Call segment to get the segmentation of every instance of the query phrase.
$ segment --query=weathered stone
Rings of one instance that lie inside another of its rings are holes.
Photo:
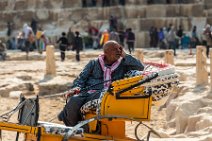
[[[146,4],[146,0],[126,0],[126,4],[129,5],[133,5]]]
[[[17,13],[16,11],[16,16],[20,18],[21,21],[31,21],[33,16],[34,16],[34,11],[18,11]]]
[[[155,17],[166,17],[166,7],[163,6],[165,5],[151,5],[147,8],[146,9],[146,17],[150,18]]]
[[[68,0],[63,0],[63,7],[66,8],[80,7],[81,7],[82,3],[81,5],[81,1],[77,0],[70,0],[72,1]]]
[[[0,4],[0,11],[4,11],[6,9],[7,3],[6,1],[1,1]]]
[[[170,5],[166,7],[166,16],[169,17],[174,17],[181,16],[181,6],[179,5]]]
[[[15,9],[13,10],[26,10],[28,7],[27,2],[24,0],[18,0],[20,1],[16,1],[15,4]]]
[[[136,38],[135,47],[136,48],[143,48],[147,47],[149,37],[148,39],[148,33],[146,32],[135,32],[136,37],[134,38]]]
[[[145,18],[146,16],[146,8],[145,7],[137,6],[131,6],[129,7],[125,7],[124,12],[126,18]]]
[[[36,11],[36,16],[39,21],[45,21],[49,19],[49,10],[43,10],[45,9]]]

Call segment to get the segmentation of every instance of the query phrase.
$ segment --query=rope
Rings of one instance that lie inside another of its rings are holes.
[[[7,122],[13,114],[19,110],[19,109],[23,107],[23,106],[26,102],[26,100],[25,100],[21,102],[19,102],[19,103],[15,108],[8,112],[1,115],[0,114],[0,118],[4,119],[2,120],[6,122]]]

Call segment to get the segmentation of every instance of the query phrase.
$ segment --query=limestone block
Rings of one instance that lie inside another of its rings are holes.
[[[191,116],[188,118],[188,122],[187,126],[185,130],[185,133],[193,131],[196,131],[196,123],[201,119],[201,115],[195,115]]]
[[[207,17],[206,19],[206,23],[212,23],[212,17]]]
[[[31,9],[36,9],[37,1],[38,0],[29,0],[31,1],[27,1],[27,5],[28,9],[33,10]]]
[[[49,9],[53,8],[52,5],[51,1],[52,2],[51,0],[38,0],[36,4],[36,8],[39,9]],[[54,0],[54,1],[55,1],[56,0]],[[59,3],[58,4],[59,6]]]
[[[64,20],[67,19],[71,20],[72,21],[77,22],[84,18],[84,16],[85,18],[87,14],[87,10],[85,9],[74,9],[69,12],[68,11],[65,13],[59,13],[59,18]]]
[[[180,23],[181,24],[185,31],[191,31],[192,27],[192,19],[188,18],[181,18],[179,23],[177,27],[179,27]],[[197,30],[199,30],[198,28]],[[196,23],[196,25],[197,25],[197,24]]]
[[[67,6],[68,5],[68,3],[65,3],[65,0],[62,1],[61,0],[48,0],[48,3],[51,4],[51,6],[53,9],[57,9],[57,8],[66,8],[65,6]],[[71,3],[69,2],[69,3]]]
[[[70,0],[72,1],[68,0],[63,0],[63,7],[66,8],[80,7],[82,7],[81,1],[79,0]]]
[[[0,17],[2,20],[3,22],[4,20],[5,27],[6,29],[6,21],[12,21],[13,19],[13,14],[14,14],[16,13],[8,12],[0,12]]]
[[[0,1],[0,11],[2,11],[6,10],[7,5],[7,1]]]
[[[49,44],[46,48],[46,75],[55,76],[56,74],[56,66],[55,61],[54,50],[54,46],[50,45]]]
[[[49,11],[49,19],[52,21],[57,21],[59,17],[58,14],[59,16],[59,12],[57,11]]]
[[[135,19],[127,19],[122,21],[124,22],[126,27],[131,27],[133,31],[140,31],[140,25],[139,20]]]
[[[192,16],[199,17],[203,16],[203,8],[204,8],[202,4],[187,4],[185,5],[180,5],[180,15],[183,16],[191,17]]]
[[[142,50],[141,49],[137,49],[136,48],[135,53],[136,58],[142,62],[144,62],[144,55]]]
[[[142,4],[146,4],[146,0],[126,0],[126,4],[129,5],[135,5]]]
[[[20,1],[16,1],[15,4],[15,9],[13,10],[26,10],[28,7],[27,2],[24,0],[18,0]]]
[[[147,9],[146,7],[146,17],[150,18],[151,17],[166,17],[166,7],[165,9],[164,5],[149,5]]]
[[[6,0],[8,1],[5,0],[6,3],[7,1],[7,6],[5,7],[7,11],[11,11],[15,9],[15,4],[17,3],[12,0]]]
[[[196,129],[199,130],[207,128],[212,126],[212,116],[205,113],[202,115],[202,116],[201,120],[198,121],[196,125]]]
[[[46,95],[56,93],[63,92],[69,89],[67,88],[69,87],[68,84],[70,84],[70,79],[65,80],[60,77],[61,76],[57,76],[53,78],[46,77],[42,80],[41,81],[38,85],[39,91],[39,95]]]
[[[145,31],[149,30],[151,26],[156,26],[154,27],[160,28],[166,26],[166,27],[171,23],[174,25],[178,26],[180,23],[180,19],[178,18],[167,18],[163,17],[165,18],[157,18],[145,19],[141,19],[140,22],[140,29],[141,31]]]
[[[25,21],[31,21],[32,17],[33,17],[34,13],[35,12],[27,10],[25,11],[20,11],[16,12],[16,16],[20,18],[22,22]]]
[[[201,4],[193,4],[192,7],[192,12],[191,16],[198,17],[200,17],[204,15],[203,10],[204,12],[204,6]]]
[[[43,21],[48,20],[49,16],[49,10],[46,10],[45,9],[41,10],[36,11],[36,13],[35,13],[37,18],[38,18],[39,21]]]
[[[136,41],[135,42],[135,48],[144,48],[146,44],[145,43],[145,32],[135,32]]]
[[[142,18],[146,17],[146,8],[143,6],[127,6],[129,7],[125,7],[125,12],[124,10],[125,14],[125,17],[128,18]]]
[[[92,9],[86,9],[84,14],[85,18],[92,21],[93,20],[100,19],[103,17],[100,16],[102,12],[102,9],[101,11],[98,9],[94,8]]]
[[[184,133],[185,130],[187,125],[188,119],[188,115],[181,109],[177,109],[175,115],[176,113],[176,132],[177,134]]]
[[[204,0],[205,4],[212,4],[212,1],[210,0]]]
[[[102,8],[102,18],[105,19],[109,19],[110,15],[112,15],[118,17],[122,17],[123,13],[124,14],[122,10],[124,10],[122,8],[117,6],[112,6],[114,7],[108,7]]]
[[[166,16],[169,17],[176,17],[181,15],[181,6],[179,5],[168,5],[170,6],[166,6]]]
[[[174,51],[172,50],[166,50],[165,53],[164,57],[165,55],[164,59],[164,62],[168,64],[174,65]]]
[[[205,51],[206,53],[206,48],[203,46],[197,46],[196,57],[196,84],[199,85],[203,85],[208,84],[208,76],[207,67],[206,58],[207,60],[205,53],[206,55]]]

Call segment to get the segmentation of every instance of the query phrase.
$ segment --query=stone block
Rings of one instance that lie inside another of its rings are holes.
[[[128,18],[142,18],[146,17],[146,8],[143,6],[127,6],[129,7],[125,7],[124,11],[125,13],[125,17]]]
[[[2,11],[6,10],[7,2],[8,1],[1,1],[0,4],[0,11]]]
[[[192,10],[191,14],[192,12],[191,16],[197,17],[201,17],[205,14],[203,12],[204,10],[204,6],[201,4],[193,4],[192,9]]]
[[[36,4],[36,8],[39,9],[51,9],[52,7],[52,1],[48,0],[37,0]],[[55,1],[56,0],[54,0],[54,1]],[[59,3],[58,4],[59,6]]]
[[[125,23],[126,28],[132,28],[133,31],[140,31],[140,25],[139,20],[135,19],[126,19],[128,20],[123,20],[124,25]]]
[[[205,10],[203,10],[204,8],[202,4],[188,4],[186,5],[181,5],[180,8],[180,16],[188,17],[192,17],[192,16],[196,17],[200,17],[204,15],[203,11]]]
[[[144,48],[146,46],[145,41],[146,37],[145,39],[145,32],[135,32],[135,39],[136,37],[135,44],[135,48]]]
[[[52,8],[54,9],[61,8],[67,8],[63,5],[65,5],[68,4],[64,2],[66,1],[62,0],[64,1],[58,0],[49,0],[49,4],[50,3]],[[64,3],[65,3],[65,4],[64,4]]]
[[[122,17],[123,13],[124,14],[122,10],[123,9],[117,6],[112,6],[114,7],[110,7],[102,8],[102,18],[105,19],[109,19],[110,15],[116,16],[117,18]]]
[[[146,4],[147,3],[146,0],[126,0],[126,5],[133,5]]]
[[[0,19],[5,22],[5,29],[6,27],[6,22],[8,21],[12,21],[13,19],[13,14],[14,14],[16,13],[8,12],[0,12]]]
[[[49,18],[49,10],[43,9],[41,10],[39,10],[35,12],[36,18],[37,16],[38,21],[47,21]]]
[[[147,7],[146,10],[146,17],[150,18],[151,17],[166,17],[166,9],[164,5],[151,5]]]
[[[179,5],[170,5],[166,7],[166,16],[169,17],[175,17],[180,16],[181,10],[181,6]]]
[[[59,16],[59,12],[55,11],[49,11],[49,19],[52,21],[57,21],[59,17],[58,14]]]
[[[205,4],[208,4],[206,5],[211,4],[212,4],[212,1],[210,0],[204,0]]]
[[[63,0],[63,7],[66,8],[71,8],[78,7],[82,7],[81,1],[77,0]]]
[[[16,12],[16,16],[20,18],[22,22],[25,21],[31,21],[32,17],[34,16],[34,12],[32,11],[27,10],[25,11],[18,11]]]
[[[16,1],[15,4],[15,9],[13,10],[26,10],[28,7],[27,2],[24,0],[18,0],[20,1]]]

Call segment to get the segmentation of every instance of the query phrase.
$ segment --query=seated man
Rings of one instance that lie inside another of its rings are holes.
[[[129,71],[130,70],[143,70],[144,66],[141,62],[130,55],[124,53],[124,52],[121,45],[120,45],[115,41],[109,41],[104,44],[103,48],[104,54],[99,56],[97,59],[92,60],[88,63],[80,74],[78,78],[74,81],[73,87],[70,91],[81,91],[77,94],[76,94],[70,98],[68,102],[64,108],[60,113],[58,116],[58,120],[63,121],[66,126],[75,126],[82,118],[80,111],[80,109],[85,103],[94,99],[98,99],[100,95],[101,91],[106,90],[108,89],[112,81],[118,80],[124,78],[125,73]],[[86,90],[84,89],[87,88]]]

